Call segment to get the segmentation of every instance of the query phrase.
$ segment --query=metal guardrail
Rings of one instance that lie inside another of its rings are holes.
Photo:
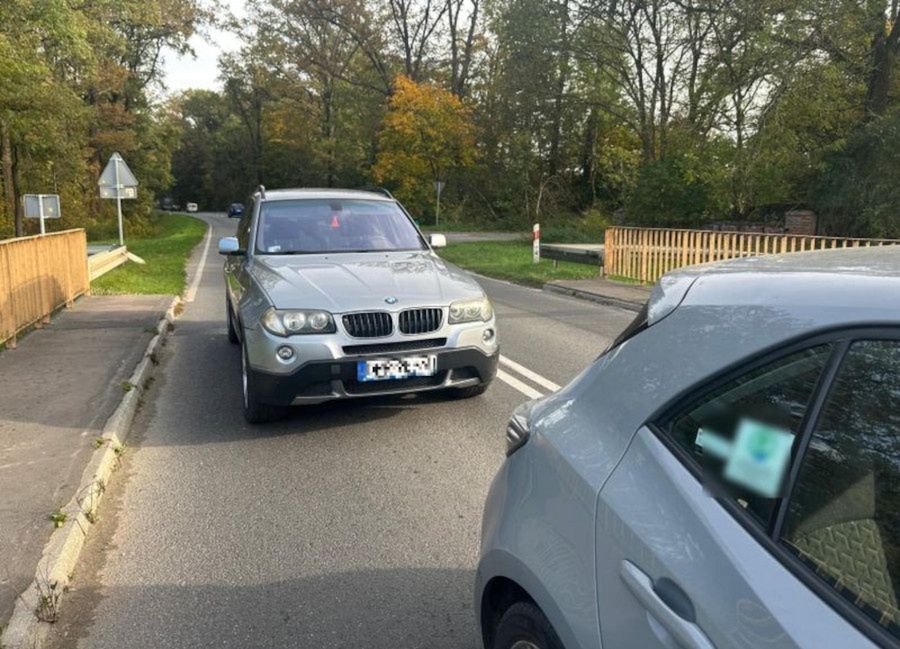
[[[118,246],[109,250],[93,254],[88,257],[89,278],[92,281],[129,260],[127,246]]]
[[[540,252],[542,258],[586,264],[596,266],[602,266],[604,262],[604,244],[549,244],[541,243]]]

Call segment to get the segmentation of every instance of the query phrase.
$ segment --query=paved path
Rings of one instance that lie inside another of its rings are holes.
[[[477,242],[530,240],[531,236],[531,232],[442,232],[439,227],[427,231],[428,233],[437,232],[444,233],[449,243],[468,243]]]
[[[68,502],[74,494],[92,449],[91,444],[122,397],[122,383],[130,376],[152,335],[152,330],[172,298],[153,296],[84,297],[71,308],[54,317],[52,323],[21,338],[16,349],[0,352],[0,530],[0,625],[9,618],[16,598],[31,581],[44,546],[52,532],[51,513]]]
[[[139,413],[124,471],[114,477],[96,530],[54,638],[56,647],[160,649],[170,647],[331,647],[471,649],[479,646],[472,609],[472,590],[483,503],[488,484],[504,457],[504,428],[511,410],[534,393],[547,393],[548,385],[565,383],[593,359],[632,319],[634,313],[492,280],[482,280],[497,309],[504,359],[501,376],[482,397],[460,402],[441,396],[381,399],[301,408],[286,421],[262,427],[246,426],[240,414],[239,352],[226,341],[221,258],[210,254],[193,303],[188,304],[166,348],[145,408]],[[233,231],[235,224],[213,217],[216,237]],[[539,375],[540,382],[526,376],[510,360]]]
[[[545,289],[552,292],[578,297],[593,301],[603,305],[615,306],[637,311],[647,302],[653,287],[614,281],[599,277],[580,280],[557,280],[544,285]]]

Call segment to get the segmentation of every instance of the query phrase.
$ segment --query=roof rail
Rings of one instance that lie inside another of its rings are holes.
[[[266,200],[266,190],[264,185],[260,184],[258,187],[258,193],[259,193],[262,200]]]
[[[371,185],[367,185],[359,188],[360,191],[365,191],[373,193],[378,193],[383,195],[391,199],[394,199],[393,195],[385,188],[383,187]]]

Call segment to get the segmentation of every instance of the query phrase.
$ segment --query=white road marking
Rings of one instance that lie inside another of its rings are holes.
[[[208,225],[205,239],[205,243],[203,251],[190,286],[185,296],[185,302],[193,302],[195,298],[205,268],[207,257],[211,242],[212,226]]]
[[[497,377],[512,387],[531,399],[535,399],[544,396],[542,393],[502,370],[503,369],[497,369]]]
[[[501,355],[499,359],[501,364],[505,365],[513,371],[523,376],[533,382],[553,392],[560,390],[561,386],[520,364],[513,361],[505,356]]]

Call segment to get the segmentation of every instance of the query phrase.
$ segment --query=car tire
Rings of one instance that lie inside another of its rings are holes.
[[[473,386],[462,388],[455,388],[453,391],[454,396],[459,399],[469,399],[481,395],[486,391],[490,384],[491,383],[487,382]]]
[[[531,602],[517,602],[509,607],[502,616],[496,630],[492,649],[559,649],[565,649],[549,621],[540,609]]]
[[[255,383],[255,374],[249,364],[246,347],[242,345],[242,361],[241,366],[243,414],[246,421],[252,424],[259,424],[278,420],[286,414],[287,408],[264,403],[260,401]]]
[[[230,305],[226,296],[226,307],[227,333],[229,342],[236,345],[240,342],[237,332],[236,325]]]

